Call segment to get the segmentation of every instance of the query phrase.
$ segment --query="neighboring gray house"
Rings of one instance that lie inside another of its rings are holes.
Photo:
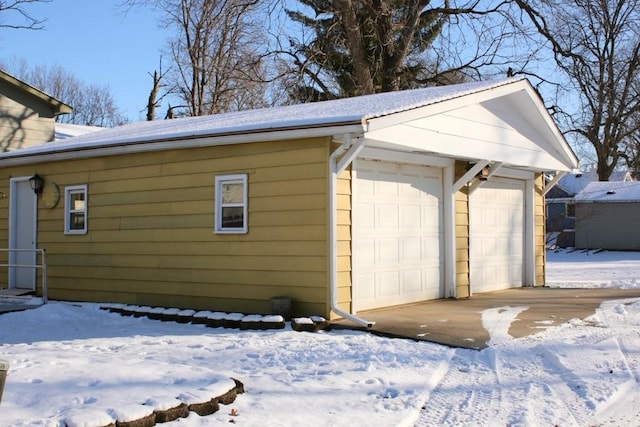
[[[575,248],[599,248],[611,250],[640,250],[640,182],[610,182],[593,182],[589,184],[574,198],[576,218],[575,225]]]
[[[72,111],[71,107],[34,87],[1,70],[0,71],[0,151],[8,151],[35,146],[50,142],[55,139],[55,117],[61,114],[66,114]]]
[[[564,175],[559,181],[545,196],[546,216],[546,228],[547,232],[558,232],[574,229],[575,218],[574,197],[584,189],[590,183],[598,181],[598,176],[595,168],[591,168],[585,171],[579,171]],[[609,178],[609,182],[628,182],[633,180],[629,171],[623,170],[621,171],[614,171]]]

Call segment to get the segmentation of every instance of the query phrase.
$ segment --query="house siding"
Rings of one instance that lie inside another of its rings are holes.
[[[469,239],[470,235],[469,224],[469,207],[468,186],[463,186],[455,195],[455,231],[456,253],[456,298],[465,298],[470,296],[470,283],[469,274],[470,270],[469,259]],[[455,177],[454,181],[456,181],[466,173],[467,162],[456,161],[455,166]]]
[[[54,209],[48,209],[38,204],[38,247],[47,249],[49,296],[54,299],[121,302],[131,304],[264,313],[270,312],[269,298],[276,296],[292,297],[294,313],[328,314],[326,293],[328,280],[326,231],[328,226],[327,202],[329,139],[325,138],[294,141],[282,141],[165,151],[56,162],[0,170],[6,194],[10,176],[27,176],[37,172],[48,182],[56,182],[62,195],[66,185],[88,184],[88,233],[84,235],[64,235],[64,197]],[[214,234],[214,179],[216,175],[248,173],[248,234]],[[0,205],[0,220],[8,225],[8,201]],[[1,237],[7,242],[6,228]]]
[[[349,168],[338,176],[336,189],[337,197],[337,261],[336,265],[337,271],[337,303],[339,308],[346,312],[352,312],[352,277],[351,238],[352,234],[351,221],[352,196],[351,191],[351,169]],[[333,318],[339,317],[334,313],[328,313]],[[327,301],[329,297],[327,294]]]
[[[635,250],[640,250],[640,240],[638,236],[640,229],[640,203],[616,202],[594,203],[576,202],[576,209],[575,247],[581,249]]]
[[[0,151],[12,151],[19,148],[24,148],[54,140],[54,117],[52,108],[34,99],[32,95],[21,91],[5,82],[0,81]]]
[[[545,196],[543,195],[544,187],[544,178],[542,174],[537,174],[534,183],[534,187],[535,217],[534,221],[535,229],[534,237],[535,241],[535,248],[534,250],[535,262],[534,266],[535,270],[535,286],[545,286],[545,280],[546,245],[545,204]]]

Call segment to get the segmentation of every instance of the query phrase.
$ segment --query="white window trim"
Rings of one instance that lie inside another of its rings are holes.
[[[65,213],[64,228],[65,226],[64,234],[77,235],[86,234],[88,229],[88,196],[87,185],[77,185],[73,186],[69,186],[65,187]],[[70,215],[75,212],[80,212],[84,213],[84,229],[70,229]],[[84,193],[84,209],[83,211],[71,209],[71,193]]]
[[[246,234],[248,231],[248,179],[247,174],[235,174],[233,175],[221,175],[215,177],[215,188],[214,199],[215,203],[214,222],[214,232],[217,234]],[[243,185],[243,199],[242,204],[223,204],[221,195],[222,185],[229,182],[241,182]],[[243,207],[243,226],[234,228],[222,228],[222,211],[223,207]]]

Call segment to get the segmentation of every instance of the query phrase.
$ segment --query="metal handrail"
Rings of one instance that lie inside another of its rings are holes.
[[[31,268],[42,268],[42,296],[43,302],[45,305],[48,301],[47,275],[46,256],[46,249],[42,248],[32,249],[18,249],[0,248],[0,252],[31,252],[36,253],[36,263],[33,265],[11,264],[11,263],[4,264],[0,264],[0,267]],[[42,263],[40,264],[37,263],[37,256],[38,252],[41,256]]]

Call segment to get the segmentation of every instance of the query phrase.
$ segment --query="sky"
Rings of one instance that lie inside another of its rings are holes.
[[[117,6],[120,0],[53,0],[52,2],[28,6],[35,17],[46,19],[44,30],[38,31],[0,29],[0,56],[4,61],[25,60],[31,66],[48,66],[59,65],[87,83],[109,86],[116,103],[126,117],[132,122],[144,119],[144,110],[152,83],[150,75],[158,67],[162,50],[168,37],[168,32],[161,29],[153,12],[147,9],[133,9],[126,14]]]
[[[559,324],[552,319],[541,321],[537,333],[517,339],[509,335],[509,327],[527,307],[516,304],[484,310],[481,324],[491,336],[484,350],[457,349],[423,341],[387,338],[359,331],[339,330],[315,333],[295,332],[289,327],[264,331],[218,328],[124,316],[101,309],[98,304],[55,301],[35,309],[0,315],[0,359],[10,362],[0,408],[3,425],[91,427],[138,420],[154,412],[187,403],[202,403],[234,387],[233,377],[244,383],[245,392],[213,414],[201,417],[192,412],[186,418],[159,425],[190,427],[228,424],[269,427],[310,425],[319,426],[481,426],[496,425],[531,426],[640,425],[640,298],[604,302],[592,316]],[[562,250],[548,253],[548,283],[558,287],[604,287],[639,288],[640,252],[587,252]]]

